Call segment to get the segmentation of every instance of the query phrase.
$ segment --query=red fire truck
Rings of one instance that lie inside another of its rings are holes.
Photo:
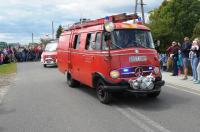
[[[57,50],[57,44],[58,46],[57,42],[51,41],[53,42],[48,43],[45,48],[42,54],[41,55],[41,63],[42,63],[44,67],[51,66],[56,66],[57,64],[57,53],[56,48]]]
[[[125,22],[129,20],[137,19],[139,17],[134,14],[128,15],[125,13],[123,14],[115,15],[95,20],[90,20],[74,24],[62,33],[59,39],[57,51],[58,51],[57,57],[57,62],[59,70],[66,75],[68,85],[71,87],[76,87],[81,83],[96,89],[98,99],[103,103],[109,103],[111,99],[113,92],[123,92],[127,91],[139,94],[144,94],[150,97],[156,97],[160,94],[161,88],[164,84],[159,67],[158,53],[155,49],[151,33],[149,28],[140,24],[130,24]]]

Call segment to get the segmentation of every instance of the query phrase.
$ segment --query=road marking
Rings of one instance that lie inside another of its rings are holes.
[[[200,93],[193,92],[182,88],[177,88],[178,86],[177,87],[170,85],[164,85],[169,87],[175,89],[189,93],[194,94],[200,96]],[[194,90],[193,88],[192,90]],[[198,90],[197,89],[197,91],[198,91]]]
[[[130,120],[138,126],[143,129],[147,132],[154,132],[156,131],[149,127],[149,126],[153,127],[162,132],[170,132],[170,131],[162,126],[158,123],[154,121],[142,114],[136,110],[134,110],[134,109],[127,106],[125,108],[121,108],[117,106],[116,109]],[[132,114],[128,114],[130,113],[128,112],[129,110]],[[135,115],[132,115],[133,113]]]
[[[174,85],[166,84],[172,86],[176,87],[174,86],[182,87],[186,89],[191,89],[197,91],[199,91],[200,93],[200,89],[193,88],[189,88],[182,85]]]
[[[140,128],[145,130],[147,132],[154,132],[154,130],[153,130],[145,124],[140,120],[133,116],[123,109],[119,107],[116,107],[117,110],[126,117],[130,120],[135,124],[140,127]]]
[[[170,131],[162,126],[158,123],[152,120],[139,112],[133,109],[129,108],[128,108],[131,112],[139,117],[146,122],[152,126],[156,128],[162,132],[170,132]]]

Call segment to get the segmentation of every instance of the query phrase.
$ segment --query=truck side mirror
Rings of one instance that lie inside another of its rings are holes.
[[[105,32],[104,39],[104,41],[108,41],[111,40],[111,36],[110,32]]]

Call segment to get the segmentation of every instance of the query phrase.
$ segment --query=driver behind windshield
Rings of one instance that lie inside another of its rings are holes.
[[[110,49],[121,49],[134,47],[149,48],[154,48],[153,40],[151,34],[148,30],[135,30],[124,29],[120,30],[114,30],[114,31],[110,33],[110,37],[111,41],[110,45]],[[106,47],[105,44],[104,44],[103,48],[105,51]]]
[[[133,45],[131,41],[132,38],[133,40],[132,36],[131,38],[129,33],[125,31],[122,31],[117,33],[116,31],[116,43],[119,47],[124,48],[129,47],[131,44],[131,48]]]

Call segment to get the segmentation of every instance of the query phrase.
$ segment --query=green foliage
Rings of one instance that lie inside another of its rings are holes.
[[[165,0],[159,8],[152,11],[150,15],[150,21],[149,26],[151,29],[155,40],[160,40],[161,42],[161,52],[164,52],[171,42],[174,41],[182,42],[183,37],[185,36],[192,37],[195,26],[198,22],[200,17],[200,1],[198,0],[175,0],[167,1]]]
[[[200,37],[200,18],[199,21],[196,25],[193,32],[193,39],[198,37],[199,39]]]
[[[63,28],[60,24],[59,26],[56,33],[56,38],[58,39],[63,31]]]

